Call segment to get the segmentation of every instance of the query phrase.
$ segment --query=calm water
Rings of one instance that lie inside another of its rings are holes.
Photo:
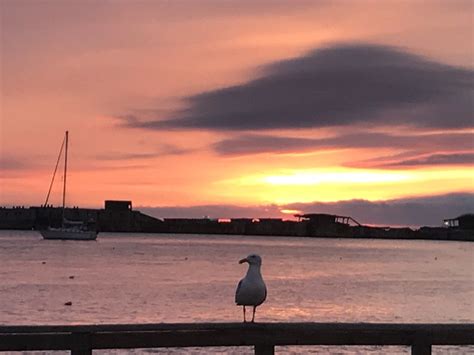
[[[257,310],[257,321],[378,322],[474,322],[474,243],[463,242],[316,239],[236,236],[166,235],[124,234],[102,233],[96,242],[44,241],[37,232],[0,231],[0,324],[53,324],[241,321],[241,309],[234,305],[235,286],[246,270],[246,265],[238,265],[237,261],[253,251],[263,256],[263,274],[269,291],[267,302]],[[371,347],[343,348],[288,348],[279,349],[284,353],[393,353],[408,353],[404,347],[378,348]],[[473,348],[436,348],[441,353],[474,353]],[[247,353],[250,349],[215,349],[214,353]],[[207,353],[212,349],[190,349],[187,353]],[[64,306],[69,300],[73,306]],[[172,350],[178,354],[184,350]]]

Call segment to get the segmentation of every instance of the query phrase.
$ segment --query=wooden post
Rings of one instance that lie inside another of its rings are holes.
[[[275,353],[274,345],[255,345],[255,355],[274,355]]]
[[[71,335],[72,340],[71,341],[71,355],[92,355],[92,349],[90,339],[90,333],[82,332],[73,332]]]
[[[71,355],[92,355],[92,349],[88,348],[90,349],[72,349],[71,351]]]
[[[432,349],[431,344],[427,343],[419,342],[420,343],[415,343],[412,345],[411,354],[414,355],[431,355],[432,353]]]

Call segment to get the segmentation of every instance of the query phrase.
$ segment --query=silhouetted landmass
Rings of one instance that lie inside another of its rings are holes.
[[[277,218],[236,218],[223,220],[204,218],[172,218],[158,219],[134,210],[130,201],[106,201],[104,209],[67,208],[65,215],[68,220],[81,221],[100,232],[110,232],[198,234],[217,234],[316,237],[359,238],[392,239],[421,239],[474,241],[474,214],[467,214],[451,219],[445,220],[446,227],[422,227],[416,230],[409,228],[376,227],[362,225],[350,217],[317,213],[313,214],[297,215],[299,221],[290,221]],[[49,226],[56,227],[62,226],[62,209],[58,207],[41,207],[28,207],[0,208],[0,229],[40,230]]]

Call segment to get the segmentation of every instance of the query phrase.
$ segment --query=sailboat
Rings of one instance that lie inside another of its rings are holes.
[[[62,199],[62,223],[60,228],[49,227],[44,230],[39,230],[44,239],[65,240],[96,240],[97,236],[97,231],[93,230],[89,230],[88,226],[83,221],[73,221],[65,219],[66,205],[67,167],[68,146],[69,134],[66,130],[65,135],[60,151],[48,193],[46,198],[45,207],[47,205],[60,159],[62,154],[63,148],[65,148],[64,161],[64,175]]]

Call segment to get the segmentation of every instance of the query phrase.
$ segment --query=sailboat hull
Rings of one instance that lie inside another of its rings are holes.
[[[47,206],[52,186],[53,186],[54,180],[63,149],[65,146],[64,161],[63,197],[62,204],[62,228],[54,228],[50,227],[45,230],[39,230],[44,239],[51,240],[96,240],[97,236],[97,232],[95,231],[88,230],[82,221],[68,221],[65,217],[66,195],[67,168],[68,156],[68,142],[69,132],[66,130],[64,140],[62,145],[60,151],[46,200],[44,205]]]
[[[57,229],[52,229],[44,230],[40,231],[40,232],[44,239],[51,240],[96,240],[97,236],[97,231],[89,231],[71,230],[64,228],[59,228]]]

